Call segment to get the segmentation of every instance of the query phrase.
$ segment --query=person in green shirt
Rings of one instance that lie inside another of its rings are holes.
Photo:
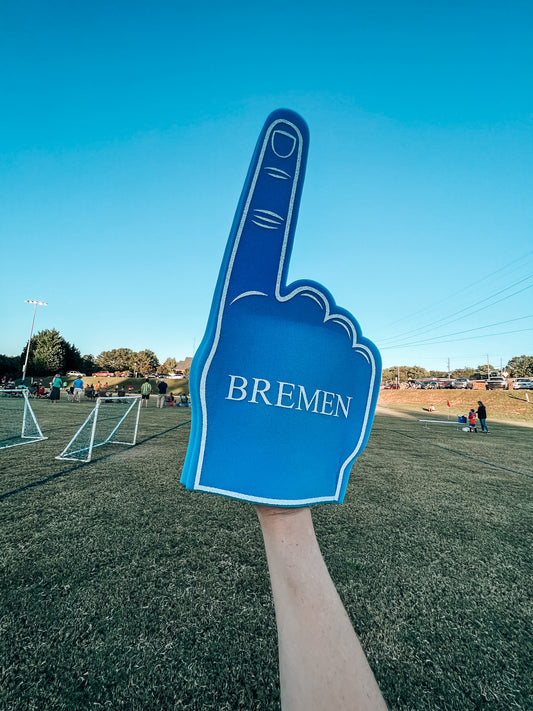
[[[147,407],[149,402],[150,394],[152,390],[152,386],[149,382],[148,378],[146,378],[141,387],[141,391],[142,401],[144,401],[145,406]]]
[[[58,401],[60,398],[60,392],[62,384],[62,380],[59,374],[54,377],[54,378],[51,384],[51,389],[50,393],[49,398],[52,402]]]

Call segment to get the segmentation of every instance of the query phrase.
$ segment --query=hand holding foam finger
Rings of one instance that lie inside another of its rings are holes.
[[[287,275],[308,150],[308,130],[302,118],[292,112],[280,109],[268,118],[258,141],[225,252],[206,332],[191,367],[190,386],[193,408],[193,427],[181,481],[189,488],[260,503],[281,506],[300,506],[323,502],[342,502],[352,462],[364,447],[370,431],[379,386],[380,360],[376,347],[362,336],[355,318],[337,306],[328,291],[316,282],[302,281],[287,285]]]

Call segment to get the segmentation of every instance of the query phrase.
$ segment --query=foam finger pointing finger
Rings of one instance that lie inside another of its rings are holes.
[[[224,292],[226,306],[249,292],[274,296],[286,276],[305,170],[308,142],[308,129],[302,118],[293,112],[280,109],[269,116],[261,133],[249,170],[230,236],[231,251],[226,255],[227,263]]]

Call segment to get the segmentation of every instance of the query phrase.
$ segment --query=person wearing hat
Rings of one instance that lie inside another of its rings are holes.
[[[161,378],[158,384],[158,389],[157,408],[163,408],[165,404],[167,388],[167,385],[163,378]]]

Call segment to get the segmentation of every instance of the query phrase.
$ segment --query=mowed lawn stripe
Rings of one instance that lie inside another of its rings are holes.
[[[137,447],[101,447],[92,463],[80,466],[54,460],[91,408],[62,402],[36,402],[35,410],[47,441],[1,452],[0,495],[18,490],[0,503],[0,708],[16,711],[31,709],[190,709],[194,710],[279,709],[275,620],[261,536],[253,507],[236,501],[187,491],[178,483],[190,430],[189,408],[142,409]],[[532,446],[528,428],[496,424],[489,438],[457,432],[452,425],[426,430],[412,418],[378,415],[367,447],[353,468],[344,505],[315,507],[313,512],[318,538],[326,561],[391,709],[527,709],[531,707],[531,497],[533,485],[505,468],[526,471]]]
[[[436,443],[429,443],[430,445],[447,451],[458,456],[467,458],[475,462],[523,476],[533,478],[533,475],[528,473],[505,467],[500,464],[480,459],[479,458],[464,452],[461,452],[451,448],[435,442]],[[421,442],[421,439],[411,434],[390,428],[389,431],[399,435],[413,440],[417,442]]]

